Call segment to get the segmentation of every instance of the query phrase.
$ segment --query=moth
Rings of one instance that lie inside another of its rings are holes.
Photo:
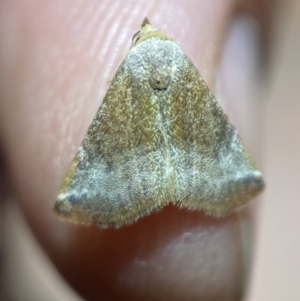
[[[85,224],[96,224],[102,227],[119,226],[132,223],[140,218],[160,209],[170,203],[192,210],[204,210],[208,215],[225,216],[257,195],[264,187],[262,175],[257,169],[237,133],[194,65],[173,40],[162,31],[152,26],[146,17],[140,31],[133,36],[131,49],[116,73],[101,105],[97,112],[67,173],[56,201],[55,212],[64,219]]]

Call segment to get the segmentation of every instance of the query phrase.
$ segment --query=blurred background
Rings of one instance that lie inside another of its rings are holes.
[[[257,223],[257,239],[254,265],[250,289],[246,301],[300,301],[300,243],[299,239],[300,227],[300,61],[300,1],[294,0],[281,1],[274,1],[274,7],[270,29],[271,34],[267,60],[269,67],[267,85],[264,94],[263,118],[264,128],[262,149],[264,154],[262,162],[267,184],[267,188],[262,200]],[[26,224],[21,218],[14,220],[8,218],[4,219],[4,208],[0,209],[2,225],[7,231],[1,233],[1,247],[6,253],[5,263],[1,262],[2,274],[1,272],[2,287],[7,291],[17,286],[19,291],[24,293],[24,299],[8,299],[17,301],[30,300],[82,300],[58,280],[57,272],[47,260],[27,228]],[[20,214],[15,208],[9,208],[16,215]],[[31,290],[33,282],[37,289]],[[24,232],[19,232],[17,228],[22,228]],[[24,239],[26,235],[26,243],[21,243]]]
[[[266,96],[267,102],[265,124],[266,131],[265,136],[265,150],[264,155],[265,169],[268,186],[265,193],[259,220],[258,240],[253,278],[248,301],[262,300],[266,301],[277,300],[300,300],[300,245],[299,241],[300,217],[300,95],[300,1],[295,1],[277,1],[277,6],[272,23],[272,33],[270,71],[270,80]]]

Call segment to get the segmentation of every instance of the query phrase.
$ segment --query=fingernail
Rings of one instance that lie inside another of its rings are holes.
[[[229,116],[230,120],[238,130],[240,135],[253,156],[256,160],[260,152],[261,138],[260,136],[262,124],[262,113],[263,109],[262,90],[264,79],[264,68],[261,43],[261,33],[259,25],[257,21],[249,15],[239,15],[233,21],[228,33],[223,52],[217,76],[217,81],[216,94]]]
[[[263,50],[261,46],[261,32],[260,27],[257,21],[249,15],[238,15],[233,21],[229,30],[217,74],[216,89],[216,95],[229,117],[230,121],[237,129],[245,144],[257,163],[262,152],[263,114],[264,108],[263,94],[264,78]],[[248,207],[240,213],[240,227],[242,251],[242,280],[241,292],[246,293],[248,284],[250,272],[252,265],[253,235],[253,227],[253,206]]]

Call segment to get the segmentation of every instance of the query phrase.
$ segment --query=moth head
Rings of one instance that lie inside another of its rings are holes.
[[[158,29],[153,27],[150,22],[148,18],[146,17],[143,21],[142,25],[141,26],[141,30],[137,32],[133,35],[131,48],[144,41],[151,38],[159,38],[163,40],[171,40],[172,42],[172,39],[162,31]]]

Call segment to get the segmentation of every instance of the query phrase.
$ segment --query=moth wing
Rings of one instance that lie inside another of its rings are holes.
[[[159,163],[162,159],[160,146],[161,142],[153,133],[152,123],[157,114],[156,109],[151,102],[151,96],[152,90],[149,84],[132,77],[132,68],[136,63],[130,61],[130,56],[128,56],[118,70],[98,111],[91,124],[65,179],[55,205],[55,211],[63,218],[82,223],[95,223],[104,227],[109,226],[119,226],[125,223],[130,223],[142,216],[148,214],[152,211],[163,206],[166,199],[165,190],[162,186],[163,180],[160,176]]]
[[[223,110],[192,63],[180,49],[177,54],[182,57],[186,65],[180,71],[181,75],[176,86],[172,88],[173,98],[177,100],[170,108],[169,117],[173,116],[170,131],[176,152],[174,154],[174,162],[177,185],[176,195],[173,201],[183,207],[191,209],[203,209],[209,214],[220,216],[227,214],[238,206],[244,204],[255,196],[263,189],[264,185],[261,173],[256,169],[254,163],[245,149],[242,142],[235,129],[230,123]]]
[[[204,209],[208,214],[225,215],[238,206],[245,203],[256,195],[263,187],[262,178],[245,150],[237,133],[220,106],[211,93],[196,69],[179,47],[171,41],[150,39],[132,48],[116,74],[102,104],[95,117],[66,177],[55,207],[59,215],[71,220],[86,223],[96,223],[102,226],[119,226],[133,221],[171,202],[190,209]],[[156,71],[166,81],[158,82],[150,82],[156,75]],[[157,61],[161,62],[162,69],[157,66],[152,70]],[[170,76],[166,74],[164,70],[170,70]]]

